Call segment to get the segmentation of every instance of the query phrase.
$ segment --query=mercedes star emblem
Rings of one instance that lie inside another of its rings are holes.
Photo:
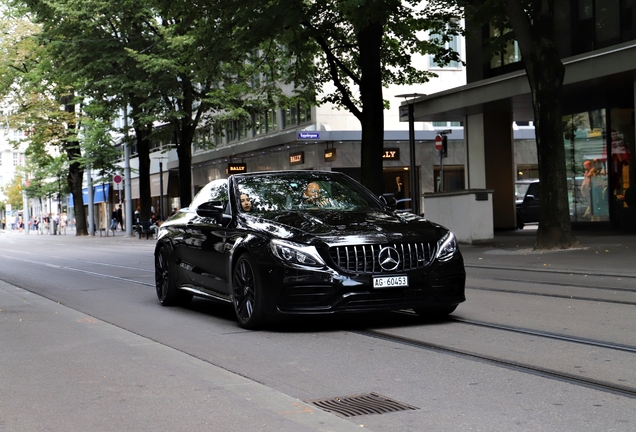
[[[396,270],[399,265],[400,261],[400,257],[398,252],[395,248],[391,247],[385,247],[380,250],[378,257],[378,260],[381,268],[386,271],[392,271]]]

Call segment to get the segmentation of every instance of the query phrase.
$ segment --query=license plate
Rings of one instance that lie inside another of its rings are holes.
[[[373,287],[376,288],[403,287],[408,286],[408,276],[387,276],[385,277],[373,277]]]

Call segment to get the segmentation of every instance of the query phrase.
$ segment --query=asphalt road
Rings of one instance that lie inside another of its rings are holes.
[[[528,237],[519,237],[480,247],[462,247],[467,263],[467,300],[447,321],[425,322],[409,312],[288,321],[259,332],[244,331],[236,323],[230,306],[196,298],[189,307],[164,308],[155,300],[152,252],[155,242],[121,237],[37,236],[0,232],[0,431],[42,430],[157,431],[309,430],[442,431],[619,431],[636,430],[636,271],[629,268],[617,275],[617,255],[627,246],[617,238],[594,239],[595,245],[578,251],[536,255],[527,250]],[[310,401],[373,393],[407,405],[400,411],[343,418],[322,410]]]

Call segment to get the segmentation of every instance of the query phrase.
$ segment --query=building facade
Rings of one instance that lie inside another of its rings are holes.
[[[630,2],[616,0],[556,0],[557,44],[566,70],[563,91],[563,108],[564,120],[563,143],[565,147],[568,191],[572,224],[625,229],[636,223],[632,219],[625,199],[626,191],[636,183],[636,172],[633,158],[635,137],[634,104],[636,88],[636,10]],[[520,152],[513,136],[512,124],[528,124],[534,119],[529,86],[516,46],[512,43],[506,53],[493,56],[489,62],[484,62],[486,40],[495,33],[490,27],[467,22],[467,84],[458,87],[419,98],[414,103],[415,121],[459,121],[465,125],[465,180],[467,188],[493,188],[494,228],[507,229],[516,226],[513,180],[526,169],[531,170],[532,162],[518,160],[528,158],[527,152]]]

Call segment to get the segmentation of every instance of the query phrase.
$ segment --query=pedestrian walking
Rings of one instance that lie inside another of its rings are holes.
[[[116,209],[112,211],[111,219],[110,230],[114,233],[117,229],[118,221],[117,216],[118,218],[117,211]]]
[[[117,208],[116,212],[117,214],[117,223],[122,231],[124,230],[123,223],[123,218],[121,205],[120,204]]]

